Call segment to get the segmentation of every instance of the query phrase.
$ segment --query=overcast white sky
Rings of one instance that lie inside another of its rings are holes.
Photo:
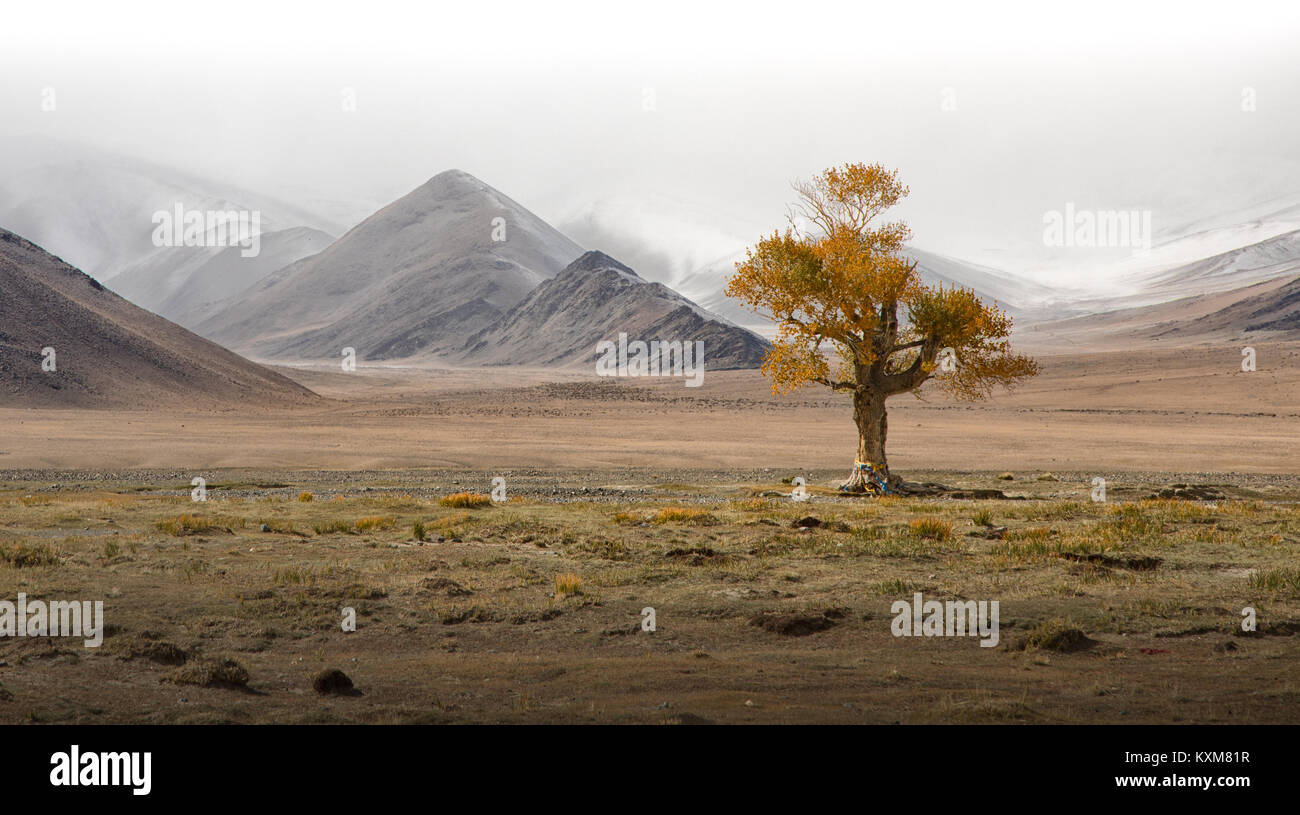
[[[791,181],[844,161],[881,162],[900,169],[913,194],[901,213],[913,225],[917,247],[1068,283],[1109,255],[1044,248],[1042,214],[1067,204],[1096,209],[1150,208],[1157,231],[1271,196],[1300,196],[1300,2],[879,3],[533,2],[361,3],[9,3],[0,30],[0,142],[25,135],[84,141],[291,199],[306,192],[356,203],[360,211],[390,201],[447,167],[468,170],[562,228],[593,214],[602,230],[629,234],[684,271],[736,249],[782,223]],[[57,115],[40,111],[41,89],[58,90]],[[343,111],[344,88],[355,89],[356,113]],[[1256,111],[1241,110],[1246,87],[1256,95]]]

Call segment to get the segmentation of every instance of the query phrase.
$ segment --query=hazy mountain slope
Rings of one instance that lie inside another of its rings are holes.
[[[1154,344],[1193,345],[1242,337],[1257,332],[1285,332],[1289,338],[1300,338],[1300,279],[1276,278],[1237,289],[1192,296],[1155,304],[1107,311],[1100,313],[1032,325],[1016,336],[1019,342],[1030,348],[1092,350],[1148,347]]]
[[[187,327],[194,326],[223,301],[249,288],[274,272],[300,259],[320,252],[335,239],[327,233],[305,226],[261,234],[260,250],[256,256],[244,257],[242,248],[174,247],[154,255],[112,279],[107,285],[133,302]]]
[[[178,202],[187,210],[210,211],[259,211],[263,232],[306,226],[339,235],[347,226],[279,199],[134,158],[68,148],[72,158],[38,163],[0,179],[0,222],[104,282],[153,255],[171,251],[153,244],[154,212],[173,211]]]
[[[903,250],[904,255],[917,263],[917,269],[925,285],[949,287],[955,286],[972,289],[980,299],[990,304],[994,302],[1013,315],[1047,303],[1062,296],[1062,292],[1011,273],[929,252],[910,246]]]
[[[583,252],[580,247],[517,203],[467,173],[455,170],[441,173],[402,198],[381,209],[318,254],[291,264],[229,301],[195,328],[207,337],[264,358],[313,359],[338,357],[342,347],[353,347],[362,359],[395,358],[459,348],[467,335],[486,327]],[[505,241],[493,240],[497,217],[504,220]]]
[[[1160,338],[1179,338],[1225,336],[1242,336],[1259,333],[1284,334],[1288,340],[1300,338],[1300,276],[1286,281],[1271,281],[1239,290],[1244,296],[1229,305],[1192,320],[1177,323],[1154,334]]]
[[[77,269],[13,233],[0,229],[0,342],[0,406],[101,407],[148,408],[168,404],[199,408],[240,405],[292,405],[310,403],[317,398],[313,393],[282,376],[238,356],[126,301]],[[42,371],[43,351],[47,347],[54,348],[56,371]]]
[[[1234,289],[1271,279],[1300,273],[1300,229],[1281,234],[1259,242],[1231,250],[1191,263],[1151,274],[1141,281],[1141,295],[1148,298],[1166,298]]]
[[[995,303],[1014,316],[1025,316],[1055,310],[1067,294],[1063,291],[1041,285],[1009,273],[951,258],[908,246],[903,254],[917,263],[917,269],[925,285],[970,288],[985,302]],[[725,282],[735,271],[734,264],[744,258],[744,251],[709,264],[677,281],[673,286],[708,310],[769,337],[774,333],[775,326],[723,293]]]
[[[1245,200],[1225,200],[1220,196],[1200,198],[1188,206],[1189,212],[1161,212],[1157,222],[1165,225],[1157,231],[1156,240],[1150,259],[1166,267],[1178,266],[1266,241],[1271,238],[1300,229],[1300,195],[1292,191]],[[1278,183],[1283,187],[1294,184],[1279,178]]]
[[[547,366],[594,366],[597,343],[606,340],[617,342],[620,333],[626,333],[629,341],[704,341],[706,370],[758,367],[768,346],[761,337],[714,315],[662,284],[646,281],[627,267],[601,252],[593,251],[583,255],[554,277],[541,285],[493,325],[471,336],[458,357],[461,361],[481,364]]]
[[[1229,299],[1240,297],[1240,290],[1258,283],[1300,274],[1300,230],[1293,229],[1278,235],[1187,262],[1155,268],[1144,267],[1125,275],[1127,292],[1078,298],[1069,305],[1081,315],[1094,315],[1158,306],[1176,301],[1196,302],[1196,298],[1220,294],[1230,295]],[[1240,234],[1254,234],[1253,228]]]

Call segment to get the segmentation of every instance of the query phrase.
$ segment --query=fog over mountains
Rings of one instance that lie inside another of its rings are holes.
[[[286,229],[261,233],[258,254],[246,257],[241,246],[211,247],[166,247],[113,278],[109,284],[114,290],[136,303],[182,325],[192,326],[200,322],[229,299],[252,287],[271,274],[299,259],[313,255],[328,247],[334,240],[334,236],[312,227],[293,227]]]
[[[129,156],[62,144],[30,153],[29,164],[0,178],[0,225],[53,252],[104,283],[137,267],[168,266],[176,260],[162,261],[157,256],[171,254],[153,243],[154,213],[172,211],[178,204],[188,211],[258,211],[264,232],[304,226],[331,234],[341,234],[347,224],[268,195]]]

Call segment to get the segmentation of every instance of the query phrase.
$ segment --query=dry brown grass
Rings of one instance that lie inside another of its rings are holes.
[[[709,525],[716,523],[717,519],[706,510],[692,507],[665,507],[657,511],[652,519],[655,524],[676,524]]]
[[[154,524],[158,530],[174,536],[194,535],[220,531],[230,531],[236,528],[242,528],[244,524],[243,518],[226,518],[185,513],[180,515],[160,519]]]
[[[1293,506],[1235,501],[1189,506],[1187,502],[961,501],[946,499],[736,501],[735,487],[683,496],[665,507],[662,492],[630,493],[617,503],[531,501],[477,513],[319,479],[309,483],[317,497],[345,493],[345,501],[297,502],[293,492],[221,497],[219,515],[189,513],[189,496],[58,494],[27,506],[14,499],[0,515],[0,596],[105,597],[110,621],[133,643],[164,643],[126,661],[110,635],[103,650],[38,660],[11,649],[5,680],[15,702],[0,704],[0,721],[128,721],[658,721],[660,703],[715,721],[1223,721],[1230,705],[1234,721],[1300,721],[1283,671],[1295,658],[1290,627],[1300,621],[1300,514]],[[991,650],[949,641],[895,639],[890,633],[890,604],[920,591],[928,596],[1001,600],[1003,645]],[[339,705],[310,691],[314,674],[340,664],[356,681],[365,704]],[[205,685],[182,706],[160,681],[174,668],[147,654],[187,654],[185,680]],[[808,636],[791,636],[746,624],[760,615],[831,620]],[[1256,607],[1267,637],[1235,637],[1245,605]],[[247,692],[216,668],[232,654],[248,673]],[[135,692],[106,699],[101,689],[108,680],[129,682]],[[643,607],[657,608],[657,633],[639,628]],[[338,624],[344,607],[357,612],[357,631],[344,633]],[[411,546],[417,522],[428,532],[426,545]],[[1028,489],[1059,490],[1061,483],[1025,481]],[[801,531],[794,523],[809,514],[823,523]],[[744,686],[744,698],[703,690]],[[1178,665],[1177,693],[1169,692],[1169,670]],[[524,688],[533,701],[515,703]]]
[[[583,580],[578,574],[570,572],[555,575],[555,597],[560,598],[571,595],[578,595],[582,593]]]
[[[492,505],[491,495],[485,494],[461,492],[440,497],[438,501],[439,505],[446,507],[474,509]]]

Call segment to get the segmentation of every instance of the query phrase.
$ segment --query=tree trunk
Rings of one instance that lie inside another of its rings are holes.
[[[884,393],[868,387],[859,387],[854,393],[854,416],[859,435],[858,451],[851,476],[839,487],[843,491],[853,493],[883,493],[895,490],[901,483],[901,479],[891,476],[888,467],[885,449],[887,432],[887,419]]]

